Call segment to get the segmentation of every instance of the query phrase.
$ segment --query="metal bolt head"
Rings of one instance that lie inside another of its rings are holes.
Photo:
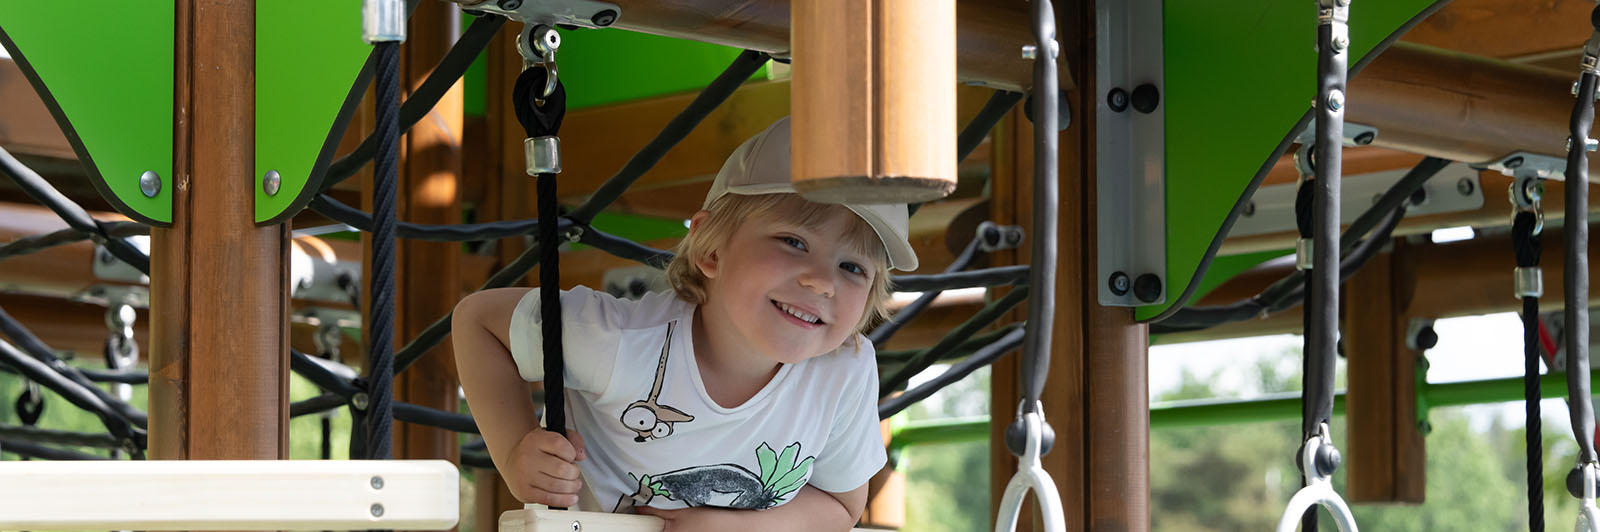
[[[1458,180],[1456,187],[1459,194],[1463,196],[1470,196],[1475,190],[1476,186],[1470,178],[1465,178],[1465,177]]]
[[[1338,90],[1332,90],[1328,96],[1327,101],[1327,106],[1330,111],[1340,111],[1345,103],[1345,97],[1342,91]]]
[[[514,11],[520,8],[523,3],[523,0],[499,0],[498,6],[503,9],[511,11]]]
[[[1246,217],[1251,217],[1255,214],[1256,210],[1256,204],[1253,200],[1248,202],[1247,202],[1241,214]]]
[[[1127,294],[1131,287],[1131,280],[1127,274],[1119,271],[1112,274],[1108,281],[1109,288],[1114,295],[1121,296]]]
[[[159,175],[153,171],[144,171],[139,178],[139,184],[141,192],[147,197],[154,198],[159,192],[162,185]]]
[[[378,490],[382,490],[385,484],[383,478],[380,476],[373,476],[370,480],[370,484],[373,489]]]
[[[595,25],[601,27],[609,26],[616,21],[618,14],[615,10],[607,9],[596,14],[591,18],[591,22]]]
[[[1026,60],[1034,60],[1037,58],[1038,52],[1037,46],[1032,44],[1027,44],[1022,46],[1021,51],[1021,57]]]
[[[1107,105],[1112,111],[1120,113],[1126,110],[1129,104],[1129,96],[1126,90],[1119,87],[1111,89],[1107,95]]]
[[[1332,42],[1332,44],[1334,51],[1339,52],[1343,51],[1349,47],[1349,40],[1347,36],[1341,35],[1335,37]]]
[[[281,175],[275,170],[268,170],[263,177],[263,191],[269,196],[275,196],[281,188]]]
[[[382,517],[384,514],[384,507],[379,503],[373,503],[370,508],[370,512],[373,517]]]
[[[358,410],[366,410],[370,403],[370,398],[366,393],[362,392],[363,393],[357,393],[351,397],[351,405]]]
[[[570,529],[574,532],[580,532],[582,529],[581,523],[577,521],[573,521]]]
[[[1585,140],[1585,151],[1593,152],[1600,148],[1600,140],[1590,138]]]

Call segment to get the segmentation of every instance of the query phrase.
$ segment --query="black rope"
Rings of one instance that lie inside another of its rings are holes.
[[[941,289],[923,293],[869,333],[867,338],[875,345],[883,345],[897,332],[930,305],[942,293]],[[963,250],[945,269],[944,273],[953,273],[966,269],[977,256],[984,238],[984,230],[978,230]],[[990,226],[988,229],[999,231]]]
[[[147,415],[117,398],[95,384],[77,369],[56,356],[51,348],[2,308],[0,308],[0,333],[12,339],[23,353],[42,364],[53,372],[95,397],[98,403],[105,405],[108,409],[105,413],[127,422],[139,428],[148,427]],[[51,387],[59,393],[64,393],[60,388]]]
[[[455,242],[467,242],[489,240],[527,235],[537,228],[536,220],[512,220],[471,224],[420,224],[401,221],[397,223],[397,236],[401,238],[434,241]],[[321,194],[311,200],[307,207],[318,213],[362,231],[371,231],[373,224],[372,216],[341,202],[326,194]]]
[[[69,379],[47,364],[29,356],[9,342],[0,341],[0,362],[16,369],[27,378],[59,394],[75,406],[93,414],[98,418],[111,434],[121,441],[132,441],[138,447],[143,448],[145,440],[144,433],[130,424],[128,420],[120,416],[97,395],[81,384]]]
[[[100,433],[87,433],[38,428],[31,426],[0,425],[0,439],[12,441],[27,441],[40,444],[51,445],[98,448],[103,449],[123,449],[123,442],[108,434]]]
[[[89,235],[71,227],[48,233],[18,238],[0,246],[0,260],[32,253],[89,239]],[[135,222],[103,222],[106,234],[111,238],[121,238],[149,234],[149,227]]]
[[[378,117],[374,135],[377,139],[373,194],[374,203],[371,257],[369,324],[368,412],[366,429],[367,445],[365,458],[370,459],[388,459],[392,457],[394,354],[393,349],[396,209],[399,130],[397,111],[399,99],[399,41],[374,43],[377,62],[376,106]]]
[[[149,272],[149,257],[123,239],[110,236],[105,223],[94,219],[80,206],[74,203],[52,186],[41,176],[14,158],[8,151],[0,147],[0,173],[6,174],[31,198],[50,209],[73,229],[104,245],[113,255],[143,272]]]
[[[1540,401],[1542,397],[1540,382],[1539,296],[1522,293],[1523,306],[1521,317],[1524,330],[1524,392],[1526,423],[1525,437],[1528,515],[1531,532],[1544,532],[1543,494],[1542,429]],[[1516,262],[1519,268],[1535,268],[1539,266],[1542,249],[1541,236],[1533,231],[1538,224],[1538,214],[1522,210],[1514,217],[1511,233]]]
[[[879,398],[881,399],[898,390],[903,389],[912,377],[926,369],[952,351],[983,328],[989,325],[1027,298],[1029,290],[1022,287],[1017,287],[1000,299],[986,306],[942,338],[939,342],[910,360],[893,374],[880,382]]]
[[[1029,265],[1013,265],[958,272],[924,275],[908,275],[896,276],[891,279],[891,289],[895,291],[925,292],[961,288],[1005,286],[1026,283],[1031,284],[1030,273],[1037,274],[1037,270],[1031,269]]]
[[[887,419],[912,405],[925,399],[940,390],[963,379],[977,369],[987,366],[1020,347],[1025,333],[1025,328],[1013,329],[999,339],[981,348],[965,359],[951,367],[932,380],[902,394],[883,401],[879,406],[879,419]]]
[[[0,437],[0,448],[3,448],[4,452],[13,453],[23,457],[62,461],[107,460],[107,458],[70,450],[60,449],[49,447],[28,441]]]
[[[1019,327],[1019,323],[1013,323],[1002,326],[994,331],[975,335],[960,344],[946,355],[934,362],[938,363],[967,357],[980,348],[994,342]],[[886,351],[879,351],[875,354],[880,368],[887,366],[892,367],[902,365],[924,352],[926,348]]]
[[[541,173],[536,176],[537,209],[539,223],[538,240],[540,247],[539,293],[541,314],[540,321],[543,355],[545,419],[545,429],[562,435],[566,434],[562,308],[560,297],[559,252],[563,236],[558,226],[560,217],[556,173]],[[528,137],[535,139],[557,136],[566,110],[565,89],[558,79],[551,94],[541,94],[553,72],[541,66],[522,71],[514,85],[512,106]]]

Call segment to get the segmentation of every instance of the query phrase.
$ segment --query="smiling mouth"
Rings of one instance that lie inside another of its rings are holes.
[[[772,303],[777,309],[794,317],[799,320],[816,325],[825,324],[819,317],[794,307],[774,300]]]

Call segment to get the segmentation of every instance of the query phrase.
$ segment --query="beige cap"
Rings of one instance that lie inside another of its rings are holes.
[[[754,195],[796,192],[790,181],[790,134],[789,117],[784,117],[740,145],[728,158],[716,177],[703,205],[707,207],[715,200],[726,194]],[[882,242],[887,253],[890,268],[912,272],[918,265],[918,260],[908,240],[909,211],[906,204],[845,204],[847,208],[867,222]]]

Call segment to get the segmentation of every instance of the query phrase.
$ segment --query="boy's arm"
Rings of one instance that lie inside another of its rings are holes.
[[[802,488],[790,502],[771,509],[756,511],[700,507],[677,510],[660,510],[648,507],[639,507],[639,513],[661,517],[667,521],[664,532],[685,531],[739,531],[752,530],[775,531],[848,531],[858,522],[866,504],[868,489],[866,484],[850,492],[836,493],[823,491],[808,484]]]

